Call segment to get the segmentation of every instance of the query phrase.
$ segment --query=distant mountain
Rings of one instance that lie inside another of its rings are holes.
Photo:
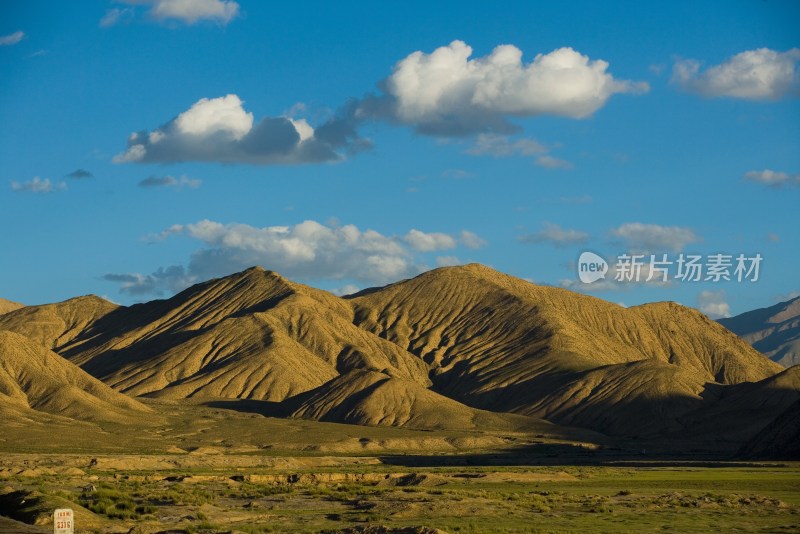
[[[4,314],[11,311],[24,307],[24,305],[19,303],[7,300],[0,298],[0,315]]]
[[[721,324],[741,337],[772,360],[786,367],[800,364],[800,296],[788,301],[780,303],[770,307],[750,311],[734,317],[718,320]]]
[[[131,395],[173,399],[242,399],[264,401],[281,415],[334,422],[419,428],[508,429],[557,423],[624,437],[707,436],[742,443],[795,402],[800,384],[779,374],[783,370],[724,327],[692,309],[672,303],[656,303],[626,309],[606,301],[554,287],[538,286],[476,264],[432,270],[413,279],[342,298],[289,280],[259,267],[193,286],[171,298],[122,308],[95,297],[82,297],[56,304],[23,308],[0,316],[0,330],[15,331],[54,351],[118,391]]]
[[[0,413],[7,422],[10,418],[25,419],[40,413],[86,421],[103,421],[124,422],[151,414],[151,410],[135,400],[114,390],[58,355],[21,335],[6,331],[0,331]]]

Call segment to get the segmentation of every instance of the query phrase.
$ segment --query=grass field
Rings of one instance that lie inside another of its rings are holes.
[[[451,532],[800,532],[800,463],[724,463],[725,453],[704,451],[682,456],[642,448],[642,444],[609,443],[598,447],[532,432],[433,432],[332,424],[270,418],[251,413],[196,406],[159,405],[159,420],[141,427],[83,424],[5,425],[0,444],[0,533],[51,532],[50,514],[57,507],[76,509],[77,532],[139,533],[294,532],[434,532],[421,527]]]
[[[162,532],[335,532],[351,527],[378,525],[393,528],[426,526],[456,532],[800,532],[800,465],[760,464],[711,467],[674,466],[670,467],[581,466],[426,468],[402,469],[353,457],[233,458],[230,467],[158,468],[171,460],[169,456],[126,458],[140,468],[116,469],[114,457],[41,455],[34,457],[8,454],[3,461],[0,513],[27,523],[45,524],[53,508],[67,506],[76,509],[78,531],[93,532]],[[293,469],[274,467],[280,463]]]

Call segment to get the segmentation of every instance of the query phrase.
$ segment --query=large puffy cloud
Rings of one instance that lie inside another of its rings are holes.
[[[498,46],[488,56],[470,59],[473,49],[462,41],[455,41],[428,54],[418,50],[396,64],[392,74],[383,84],[390,101],[391,115],[399,122],[412,125],[421,133],[436,135],[466,135],[478,132],[509,132],[515,130],[506,118],[546,114],[580,119],[591,115],[604,105],[613,94],[648,91],[647,84],[618,80],[608,73],[608,62],[594,60],[568,47],[558,49],[546,54],[538,54],[531,63],[523,63],[521,50],[511,45]]]
[[[104,275],[106,280],[120,284],[120,291],[132,295],[172,293],[199,281],[236,272],[255,265],[261,265],[293,279],[308,281],[331,280],[344,280],[367,284],[381,284],[417,274],[426,268],[424,253],[457,247],[457,240],[450,235],[412,230],[403,236],[388,236],[373,230],[362,230],[353,225],[337,226],[324,225],[310,220],[291,226],[256,227],[244,224],[226,224],[204,220],[193,224],[174,225],[158,235],[158,240],[182,235],[199,241],[204,247],[192,254],[187,266],[177,265],[160,269],[151,274],[128,273]],[[460,235],[466,247],[485,243],[477,235],[467,232]]]
[[[151,131],[135,132],[129,137],[127,149],[113,158],[116,163],[136,162],[141,163],[160,162],[165,163],[187,161],[211,161],[229,163],[272,164],[294,164],[333,161],[341,158],[340,150],[358,150],[364,143],[350,126],[343,124],[336,116],[315,131],[305,120],[286,117],[267,117],[256,123],[252,113],[245,110],[239,97],[233,93],[222,97],[201,99],[161,127]]]
[[[669,227],[652,224],[626,223],[610,231],[610,235],[614,238],[623,240],[635,252],[650,252],[681,251],[686,245],[700,241],[700,237],[690,228],[673,226]]]
[[[797,63],[800,59],[800,49],[794,48],[784,52],[779,52],[766,48],[761,48],[740,53],[715,66],[702,70],[700,62],[691,59],[678,61],[673,68],[672,81],[686,91],[709,97],[727,97],[752,100],[775,100],[788,96],[800,96],[800,79],[798,75]]]
[[[511,45],[498,46],[489,56],[471,59],[472,49],[459,40],[428,54],[416,51],[397,63],[391,75],[380,83],[383,92],[352,100],[340,108],[332,118],[314,129],[307,121],[284,116],[264,118],[257,122],[236,94],[202,99],[158,129],[132,133],[126,150],[113,158],[116,163],[202,161],[261,164],[291,164],[333,161],[371,147],[370,141],[359,136],[358,129],[366,121],[382,121],[409,125],[422,134],[447,137],[480,134],[506,134],[519,130],[508,119],[546,114],[579,119],[592,115],[615,93],[640,93],[649,90],[648,84],[615,79],[608,71],[608,62],[590,58],[568,47],[537,55],[531,63],[522,63],[522,51]],[[571,163],[548,154],[548,148],[530,139],[510,140],[504,137],[483,136],[470,153],[500,156],[516,154],[534,157],[537,165],[548,168],[571,168]]]

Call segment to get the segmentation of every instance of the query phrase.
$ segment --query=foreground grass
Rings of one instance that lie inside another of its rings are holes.
[[[800,523],[800,465],[757,465],[733,467],[635,467],[569,466],[406,469],[402,474],[379,465],[359,468],[348,466],[341,472],[367,474],[367,480],[332,482],[330,465],[324,474],[307,470],[304,477],[279,476],[269,484],[230,468],[218,467],[187,471],[180,475],[152,470],[103,470],[84,465],[83,474],[60,475],[45,465],[66,465],[86,458],[39,457],[40,476],[29,469],[21,476],[7,468],[2,483],[8,490],[29,491],[44,503],[48,497],[69,501],[94,513],[100,522],[87,531],[126,531],[134,526],[144,533],[168,529],[179,532],[333,532],[348,527],[378,524],[390,527],[425,526],[452,532],[796,532]],[[13,516],[13,505],[6,503],[0,513]],[[27,509],[28,523],[37,516]],[[42,505],[40,521],[49,511]]]

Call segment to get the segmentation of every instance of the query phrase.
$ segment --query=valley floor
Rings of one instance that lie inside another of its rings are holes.
[[[800,465],[784,465],[636,467],[614,466],[478,467],[397,469],[357,458],[281,458],[285,464],[305,465],[303,469],[215,467],[184,469],[152,468],[156,464],[170,461],[168,457],[128,457],[129,469],[114,469],[117,459],[100,457],[90,466],[81,456],[13,456],[4,457],[0,512],[16,520],[42,527],[24,527],[10,520],[0,521],[0,532],[53,532],[47,521],[53,508],[70,507],[76,510],[77,532],[247,532],[436,532],[421,527],[449,532],[796,532],[800,523]]]
[[[395,428],[361,427],[265,417],[252,411],[180,405],[151,405],[158,409],[151,423],[132,426],[19,422],[5,424],[0,441],[0,533],[52,532],[51,511],[64,506],[75,509],[77,532],[135,533],[178,532],[367,532],[556,532],[800,532],[800,463],[724,461],[725,454],[697,453],[680,457],[623,444],[582,442],[567,429],[513,429],[491,432],[418,431]]]

